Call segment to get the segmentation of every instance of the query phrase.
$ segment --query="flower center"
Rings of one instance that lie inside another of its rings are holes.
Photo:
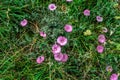
[[[70,29],[68,25],[66,28],[68,31]]]
[[[54,6],[51,6],[52,9],[54,9]]]
[[[54,50],[57,50],[58,47],[56,46],[55,45]]]
[[[64,41],[63,37],[60,41],[63,43]]]

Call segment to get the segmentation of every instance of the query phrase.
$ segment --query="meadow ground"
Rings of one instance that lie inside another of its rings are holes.
[[[73,0],[72,2],[68,2],[65,0],[0,0],[0,80],[109,80],[111,75],[115,73],[119,75],[120,73],[120,4],[118,0]],[[65,36],[68,40],[67,45],[63,46],[61,52],[68,54],[68,60],[65,62],[60,62],[55,60],[52,51],[52,46],[57,40],[58,36]],[[100,34],[104,34],[107,40],[102,44],[98,41],[98,37]],[[64,30],[64,26],[67,24],[72,25],[73,31],[68,33]],[[37,57],[41,55],[45,57],[44,61],[40,65],[36,61]],[[58,7],[53,11],[49,10],[47,5],[53,3]],[[104,46],[104,51],[100,54],[95,48],[99,45]],[[28,22],[26,26],[21,26],[20,23],[25,18]],[[89,16],[84,16],[83,11],[87,9],[91,12]],[[44,31],[47,35],[45,39],[40,35],[40,31]],[[99,22],[96,20],[96,16],[101,16],[103,19],[103,21]],[[112,71],[106,70],[106,66],[111,66],[113,70]],[[109,31],[103,32],[103,28],[105,28]],[[119,78],[118,80],[120,80],[120,76]]]

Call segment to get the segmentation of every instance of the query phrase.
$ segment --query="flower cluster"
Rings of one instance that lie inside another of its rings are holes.
[[[111,73],[110,80],[118,80],[119,74],[113,73],[112,75]],[[107,66],[106,69],[106,71],[110,72],[114,71],[113,70],[112,66]]]
[[[103,43],[104,44],[106,42],[106,38],[104,34],[100,34],[98,37],[98,42],[100,43],[97,47],[96,49],[98,53],[103,53],[104,49]],[[103,18],[99,16],[96,17],[96,18],[98,22],[102,22]],[[107,32],[107,28],[105,28],[104,27],[103,32]]]
[[[54,59],[57,61],[66,62],[68,59],[68,55],[64,53],[64,55],[61,51],[61,46],[65,46],[67,44],[68,40],[65,36],[59,36],[57,39],[57,43],[55,43],[52,47],[52,52],[54,55]],[[64,27],[64,30],[67,32],[72,32],[72,26],[68,24],[67,23]],[[57,6],[53,3],[48,5],[48,9],[52,11],[56,10]],[[40,64],[45,60],[45,58],[42,54],[42,56],[38,56],[38,58],[36,60],[37,63]],[[21,26],[24,27],[27,25],[28,21],[25,19],[23,19],[20,23]],[[40,31],[40,35],[41,37],[46,38],[47,36],[47,35],[44,31]],[[66,0],[67,2],[71,2],[73,0]]]
[[[65,61],[63,62],[67,61],[68,55],[66,54],[62,54],[61,51],[61,46],[65,46],[67,43],[68,39],[64,36],[59,36],[57,39],[57,43],[55,43],[52,47],[52,51],[54,55],[55,60],[60,61]],[[70,32],[72,32],[72,26],[68,24],[67,23],[64,27],[64,30],[69,33]],[[105,36],[102,34],[98,36],[98,40],[100,43],[104,43],[106,40]],[[57,6],[53,3],[48,5],[48,9],[52,11],[56,10]],[[98,45],[97,48],[98,53],[102,53],[104,51],[104,47],[102,45]],[[23,19],[20,23],[20,25],[24,27],[25,26],[27,25],[28,21],[25,19]],[[84,10],[83,14],[86,16],[90,16],[90,11],[91,10],[87,9],[85,10]],[[37,63],[40,63],[44,61],[44,60],[43,56],[37,58]],[[40,32],[40,36],[44,38],[46,38],[47,34],[45,32],[41,31]],[[98,22],[102,22],[103,20],[104,19],[100,16],[97,16],[96,19]],[[83,34],[86,35],[90,35],[91,34],[90,30],[88,30]],[[71,2],[73,0],[66,0],[67,2]]]
[[[98,42],[100,43],[102,43],[96,47],[98,48],[96,48],[98,53],[103,53],[104,49],[104,47],[105,46],[101,45],[103,43],[105,43],[106,40],[105,35],[101,34],[98,36]],[[90,16],[90,11],[91,10],[87,9],[85,10],[84,10],[83,14],[86,16]],[[102,22],[103,21],[103,17],[99,16],[96,16],[97,23],[98,22]],[[90,35],[91,34],[90,29],[88,32],[88,29],[85,33],[84,31],[84,35]],[[105,29],[104,32],[107,32],[107,29]]]
[[[90,10],[89,9],[85,9],[83,13],[85,16],[90,16]],[[99,16],[96,16],[97,23],[98,22],[102,22],[103,21],[103,17]]]
[[[104,49],[104,46],[101,44],[105,43],[106,39],[104,34],[100,34],[98,37],[98,41],[100,44],[96,47],[98,48],[96,48],[98,53],[103,53]]]
[[[59,36],[57,39],[57,43],[55,43],[52,47],[52,52],[54,55],[54,59],[57,61],[66,62],[68,59],[68,55],[67,54],[63,54],[61,51],[61,46],[65,46],[67,44],[68,40],[65,36]],[[67,23],[64,27],[64,30],[67,32],[72,32],[72,26],[68,24]],[[55,4],[50,4],[48,8],[49,8],[49,10],[53,11],[57,8]],[[71,2],[73,0],[66,0],[67,2]]]
[[[52,52],[54,56],[54,59],[57,61],[62,62],[66,62],[68,59],[68,55],[64,53],[64,55],[61,51],[61,47],[65,46],[67,44],[68,40],[65,36],[60,36],[57,38],[57,42],[56,40],[57,44],[56,42],[52,47]],[[64,27],[64,30],[67,32],[72,32],[72,26],[68,24],[67,23]]]
[[[59,62],[66,62],[68,59],[68,54],[64,53],[62,53],[62,47],[66,45],[68,43],[68,39],[64,36],[62,36],[60,35],[52,46],[52,50],[51,50],[53,54],[55,60]],[[104,44],[106,42],[106,38],[104,34],[100,34],[98,37],[98,40],[99,44],[96,49],[98,53],[103,53],[104,49],[103,43]],[[64,30],[69,33],[72,32],[73,28],[72,25],[68,24],[67,23],[64,27]],[[48,5],[48,9],[51,11],[55,11],[57,8],[57,6],[53,3]],[[38,56],[38,58],[36,60],[37,63],[40,64],[44,62],[45,58],[42,54],[41,56]],[[119,74],[114,73],[110,76],[110,80],[118,80],[118,78]],[[88,16],[86,17],[90,16],[91,12],[89,9],[85,9],[83,12],[84,16]],[[20,23],[21,26],[24,27],[28,24],[28,21],[25,19],[23,19]],[[103,17],[98,15],[97,17],[96,15],[96,20],[97,22],[101,22],[103,21]],[[41,37],[46,38],[47,36],[47,35],[44,31],[40,31],[40,33],[39,33]],[[106,71],[110,72],[114,71],[113,70],[112,66],[107,66],[106,69]],[[86,30],[84,33],[85,36],[87,36],[92,34],[90,30]],[[106,33],[108,32],[107,28],[105,28],[104,27],[103,32]],[[74,0],[65,0],[68,2],[72,2]],[[118,18],[120,17],[116,17],[116,19]]]
[[[63,54],[61,51],[61,46],[65,46],[67,43],[67,38],[63,36],[59,36],[57,39],[57,43],[55,43],[52,47],[52,52],[54,55],[54,59],[57,61],[66,62],[68,58],[68,55],[67,54]]]

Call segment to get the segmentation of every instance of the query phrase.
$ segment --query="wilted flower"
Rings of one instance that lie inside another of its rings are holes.
[[[41,36],[45,38],[46,37],[46,33],[42,31],[40,32],[40,36]]]
[[[36,60],[37,63],[40,64],[44,61],[44,56],[39,56]]]
[[[61,61],[64,62],[66,62],[68,59],[68,55],[67,54],[63,54],[63,57]]]
[[[72,32],[72,26],[68,24],[67,23],[64,27],[64,30],[67,32]]]
[[[98,40],[100,43],[104,43],[106,40],[105,35],[101,34],[98,36]]]
[[[28,21],[25,19],[23,19],[20,23],[20,25],[24,27],[25,26],[27,25]]]
[[[103,53],[104,49],[105,48],[101,45],[98,45],[96,49],[98,53]]]
[[[48,9],[49,7],[49,10],[53,11],[57,8],[55,4],[49,4]]]
[[[108,30],[105,26],[103,29],[103,32],[107,33],[108,31]]]
[[[61,61],[63,57],[63,54],[61,53],[57,54],[54,54],[54,59],[57,61]]]
[[[72,0],[65,0],[68,2],[74,1]]]
[[[85,36],[91,35],[91,33],[92,35],[91,30],[86,30],[84,33]]]
[[[97,16],[96,19],[98,22],[102,22],[103,21],[103,17],[99,16]]]
[[[106,69],[107,70],[105,71],[112,72],[113,69],[112,66],[107,66]]]
[[[67,13],[67,8],[64,4],[63,6],[62,4],[61,9],[63,13]]]
[[[57,39],[57,43],[61,45],[62,46],[66,45],[67,43],[67,38],[63,36],[59,36]]]
[[[52,47],[52,51],[54,54],[59,53],[61,52],[61,48],[58,44],[54,44]]]
[[[87,10],[83,10],[85,11],[83,12],[85,16],[90,16],[90,10],[86,9]]]
[[[114,73],[110,76],[110,80],[118,80],[118,74]]]

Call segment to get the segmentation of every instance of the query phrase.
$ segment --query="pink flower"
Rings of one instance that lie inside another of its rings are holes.
[[[40,32],[40,36],[45,38],[46,37],[46,33],[42,31]]]
[[[85,16],[90,16],[90,10],[86,9],[87,10],[83,10],[85,11],[83,12]]]
[[[67,54],[63,54],[63,57],[61,61],[64,62],[66,62],[68,59],[68,55]]]
[[[98,45],[97,48],[96,48],[98,53],[103,53],[104,49],[105,48],[101,45]]]
[[[74,0],[65,0],[68,2],[72,2]]]
[[[110,80],[118,80],[118,74],[114,74],[116,73],[112,74],[110,77]]]
[[[36,60],[37,63],[40,64],[44,61],[44,56],[39,56]]]
[[[104,43],[106,40],[105,36],[102,34],[101,33],[98,37],[98,41],[101,43]]]
[[[27,25],[28,21],[25,19],[23,19],[20,23],[20,25],[24,27],[25,26]]]
[[[62,46],[66,45],[67,43],[67,38],[63,36],[59,36],[57,39],[57,43],[61,45]]]
[[[55,53],[54,58],[56,61],[61,61],[63,58],[63,54],[61,53],[57,54],[56,55]]]
[[[49,10],[53,11],[57,8],[55,4],[49,4],[48,9],[49,7]]]
[[[106,71],[111,72],[112,72],[113,68],[112,70],[112,66],[107,66],[106,69]]]
[[[72,32],[72,26],[68,24],[67,23],[64,27],[64,30],[67,32]]]
[[[61,47],[59,45],[55,44],[52,46],[52,50],[53,54],[60,53],[61,51]]]
[[[99,16],[97,16],[96,19],[98,22],[102,22],[103,21],[103,17]]]

